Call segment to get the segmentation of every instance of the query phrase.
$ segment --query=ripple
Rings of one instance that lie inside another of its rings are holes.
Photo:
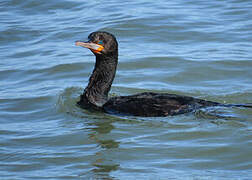
[[[251,116],[251,108],[227,108],[219,107],[203,109],[194,113],[174,117],[150,118],[111,115],[103,113],[92,112],[78,108],[76,104],[87,82],[94,65],[94,57],[90,51],[76,47],[73,43],[77,40],[84,40],[91,31],[104,30],[115,34],[119,42],[119,62],[117,74],[110,95],[127,95],[146,91],[167,92],[192,96],[223,103],[252,103],[251,44],[251,1],[232,0],[228,2],[220,1],[197,1],[193,2],[184,0],[174,1],[107,1],[84,1],[69,0],[49,2],[39,1],[1,0],[0,5],[0,18],[1,22],[0,35],[0,122],[0,177],[5,179],[95,179],[165,179],[169,177],[175,179],[232,179],[251,178]]]

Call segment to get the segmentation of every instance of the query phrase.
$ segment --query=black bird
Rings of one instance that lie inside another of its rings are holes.
[[[148,117],[176,115],[191,112],[202,107],[215,106],[225,106],[230,107],[234,106],[239,107],[252,107],[252,104],[243,104],[239,105],[227,104],[223,104],[216,102],[208,101],[187,96],[183,96],[174,94],[162,93],[146,92],[128,96],[120,96],[108,98],[108,94],[115,76],[118,62],[118,44],[115,36],[107,32],[98,31],[90,34],[87,42],[76,41],[76,45],[90,49],[96,57],[96,63],[88,84],[80,98],[77,104],[84,109],[91,109],[100,110],[109,113],[125,115],[142,116]]]

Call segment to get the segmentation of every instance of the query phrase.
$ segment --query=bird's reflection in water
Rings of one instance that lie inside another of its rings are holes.
[[[119,146],[119,142],[115,141],[111,135],[110,137],[110,133],[115,127],[111,124],[114,123],[110,120],[99,120],[99,122],[92,123],[91,130],[92,131],[89,135],[89,138],[95,141],[98,145],[99,151],[95,153],[95,158],[92,164],[93,168],[94,167],[91,171],[95,178],[100,179],[98,178],[107,179],[113,179],[115,178],[111,177],[110,172],[115,171],[119,168],[120,165],[116,162],[116,159],[114,159],[116,150]]]

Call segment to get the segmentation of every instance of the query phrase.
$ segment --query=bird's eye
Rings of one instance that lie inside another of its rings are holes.
[[[101,39],[98,43],[98,44],[102,45],[103,43],[103,41]]]

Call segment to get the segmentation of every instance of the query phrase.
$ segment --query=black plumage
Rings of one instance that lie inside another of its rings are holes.
[[[244,105],[227,105],[191,97],[165,93],[158,93],[148,92],[127,96],[121,96],[113,97],[109,99],[108,96],[112,83],[116,73],[116,69],[118,61],[118,44],[116,39],[111,33],[98,31],[91,33],[88,37],[88,42],[77,41],[75,45],[89,48],[93,52],[96,57],[96,63],[88,84],[80,98],[78,105],[86,109],[94,109],[103,111],[109,113],[128,115],[151,117],[152,116],[163,116],[176,115],[191,112],[202,107],[215,106],[229,106],[248,107],[252,107],[250,104]]]

